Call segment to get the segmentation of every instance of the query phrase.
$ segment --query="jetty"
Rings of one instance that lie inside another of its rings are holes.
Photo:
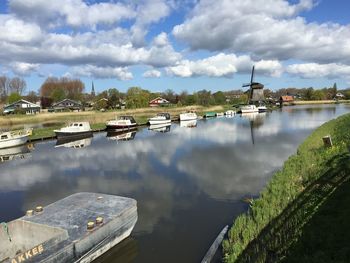
[[[39,206],[32,210],[28,210],[25,216],[8,223],[2,223],[3,227],[0,231],[0,263],[37,262],[77,262],[86,263],[92,261],[129,236],[135,225],[137,220],[137,203],[134,199],[110,195],[94,193],[77,193],[56,202],[45,207]]]

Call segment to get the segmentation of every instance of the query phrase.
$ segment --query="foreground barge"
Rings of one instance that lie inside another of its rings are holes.
[[[41,207],[37,207],[35,212],[31,215],[32,211],[28,211],[26,216],[20,218],[10,222],[0,232],[0,263],[35,262],[90,262],[129,236],[137,221],[137,205],[134,199],[109,195],[90,193],[77,193],[56,202],[46,207],[41,212]]]

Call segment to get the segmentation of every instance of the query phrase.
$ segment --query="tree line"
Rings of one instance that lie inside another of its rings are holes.
[[[117,108],[123,105],[128,108],[136,108],[147,107],[152,99],[159,97],[166,99],[173,105],[204,105],[202,106],[229,104],[240,104],[247,103],[249,94],[248,90],[242,90],[220,91],[214,92],[204,89],[190,93],[186,91],[176,92],[170,89],[160,92],[154,92],[138,87],[130,87],[126,92],[122,92],[115,88],[111,88],[101,92],[96,95],[95,92],[85,92],[85,84],[79,79],[70,78],[64,77],[60,78],[52,77],[47,78],[41,86],[38,93],[31,91],[25,96],[23,96],[26,86],[25,80],[17,77],[11,78],[4,76],[0,76],[0,98],[2,103],[11,103],[23,97],[24,98],[34,103],[40,101],[43,108],[48,108],[54,103],[67,98],[81,102],[86,106],[92,106],[97,109],[112,109]],[[336,83],[331,87],[326,87],[322,89],[306,88],[283,88],[275,91],[265,88],[264,93],[266,101],[277,101],[281,95],[291,95],[300,100],[320,100],[333,99],[338,92]],[[344,94],[346,99],[350,99],[350,90],[343,90],[341,94]]]

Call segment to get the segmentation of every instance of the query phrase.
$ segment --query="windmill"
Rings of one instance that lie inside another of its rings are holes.
[[[242,87],[250,87],[248,97],[248,104],[253,104],[257,102],[263,101],[265,100],[263,92],[264,85],[260,83],[256,82],[254,82],[254,74],[255,66],[252,67],[251,78],[250,83],[244,84],[243,83]]]

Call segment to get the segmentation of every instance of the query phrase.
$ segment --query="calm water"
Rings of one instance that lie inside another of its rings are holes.
[[[40,204],[46,205],[73,193],[87,191],[119,195],[135,198],[138,202],[139,219],[131,237],[108,253],[100,262],[199,262],[217,235],[226,224],[231,224],[235,217],[247,210],[247,205],[241,200],[245,197],[257,196],[274,172],[280,168],[285,160],[296,151],[298,145],[316,128],[326,121],[350,111],[350,107],[343,105],[327,105],[323,106],[301,106],[287,107],[271,113],[245,116],[236,115],[232,118],[219,118],[197,121],[196,127],[189,128],[173,123],[170,128],[156,131],[145,128],[133,133],[121,135],[101,133],[97,134],[91,139],[86,139],[75,143],[56,145],[56,140],[7,150],[0,150],[0,156],[10,160],[0,163],[0,221],[9,221],[23,215],[26,210]]]

